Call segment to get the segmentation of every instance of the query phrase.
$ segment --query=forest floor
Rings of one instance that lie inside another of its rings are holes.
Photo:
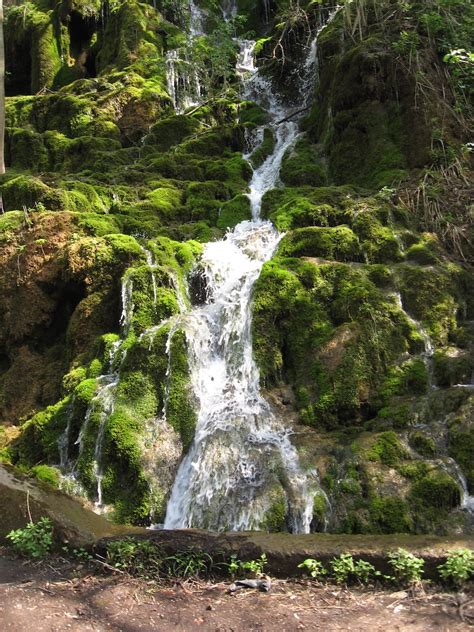
[[[321,586],[308,582],[273,580],[271,593],[261,593],[254,590],[243,590],[233,594],[227,593],[231,582],[215,583],[184,582],[159,586],[120,575],[107,575],[88,571],[86,567],[55,559],[48,562],[34,563],[12,558],[0,553],[0,631],[28,632],[101,631],[130,632],[148,631],[279,632],[303,630],[345,630],[370,632],[382,630],[455,632],[474,628],[474,594],[443,593],[433,588],[425,588],[413,596],[404,591],[383,591],[341,588],[334,586]]]

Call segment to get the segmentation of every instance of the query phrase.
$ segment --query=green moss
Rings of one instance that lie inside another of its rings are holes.
[[[315,494],[313,505],[313,515],[312,524],[316,531],[323,531],[325,527],[325,521],[328,510],[328,504],[326,498],[322,493]]]
[[[55,487],[59,487],[60,474],[57,468],[52,467],[45,465],[37,465],[30,470],[30,472],[34,477]]]
[[[382,403],[386,404],[392,396],[413,395],[421,395],[426,393],[428,385],[428,372],[425,362],[421,359],[411,359],[398,366],[390,368],[386,377],[378,393]]]
[[[31,130],[13,128],[7,130],[7,139],[6,137],[7,150],[9,157],[8,161],[11,167],[23,169],[34,169],[38,171],[42,171],[47,169],[49,165],[49,156],[41,135]]]
[[[65,429],[70,408],[70,398],[68,397],[38,413],[21,427],[21,433],[19,437],[13,444],[13,448],[16,456],[15,461],[30,466],[34,466],[43,461],[54,463],[59,462],[58,441],[59,437]]]
[[[275,138],[273,132],[270,128],[265,128],[264,130],[262,142],[260,144],[251,154],[250,161],[254,168],[259,167],[265,161],[267,157],[271,155],[274,149],[275,143]]]
[[[226,203],[221,207],[217,221],[217,227],[223,230],[234,227],[242,221],[251,219],[251,215],[250,202],[248,197],[244,195],[240,195]]]
[[[457,325],[455,316],[458,304],[462,300],[460,294],[460,270],[455,264],[446,264],[442,266],[424,268],[419,266],[401,265],[398,271],[398,276],[404,307],[412,317],[421,321],[425,325],[437,345],[447,345],[451,332],[456,330]]]
[[[285,157],[283,161],[280,176],[285,185],[294,186],[308,185],[316,187],[324,186],[327,182],[327,176],[322,159],[314,148],[306,139],[298,142],[294,149],[289,152]]]
[[[466,477],[470,493],[474,492],[474,429],[465,426],[458,427],[454,424],[450,427],[449,436],[449,446],[448,448],[450,456],[454,458],[461,467]]]
[[[439,242],[436,236],[428,233],[424,233],[421,240],[419,242],[412,245],[406,250],[406,259],[424,265],[433,265],[439,263],[440,259],[440,252],[441,250]]]
[[[369,509],[370,520],[372,527],[371,532],[387,534],[392,533],[408,533],[411,529],[411,522],[409,516],[407,503],[402,498],[383,496],[376,496],[370,500]]]
[[[169,380],[168,391],[165,395],[165,402],[167,409],[167,419],[173,428],[179,433],[185,450],[187,450],[193,438],[196,421],[196,413],[191,401],[191,390],[189,380],[189,370],[187,360],[185,337],[183,332],[178,331],[173,337],[170,350],[170,376]]]
[[[197,131],[200,127],[198,121],[188,116],[175,116],[158,121],[151,129],[150,133],[145,140],[147,145],[154,144],[161,151],[167,151],[172,147],[177,145]]]
[[[242,125],[250,127],[255,127],[263,125],[267,123],[269,119],[268,113],[258,105],[249,101],[241,102],[239,109],[239,120]]]
[[[65,196],[47,185],[40,179],[32,176],[20,175],[10,179],[1,186],[1,191],[4,201],[5,210],[21,210],[24,206],[30,209],[34,207],[37,203],[41,203],[47,208],[54,210],[59,210],[65,203]]]
[[[356,236],[348,226],[339,226],[334,228],[308,227],[295,230],[285,235],[279,245],[278,252],[279,256],[296,256],[319,257],[341,261],[357,261],[360,257],[360,248],[358,240]]]
[[[423,461],[415,461],[401,465],[397,468],[399,473],[403,476],[409,480],[414,481],[418,481],[426,477],[429,473],[432,467]]]
[[[441,350],[436,350],[434,356],[434,375],[436,383],[439,387],[446,388],[458,384],[469,384],[471,380],[471,376],[474,369],[474,361],[469,352],[461,352],[454,348],[448,348]]]
[[[365,455],[368,460],[379,462],[387,466],[392,467],[398,464],[400,460],[406,457],[406,451],[400,442],[396,433],[391,431],[390,431],[379,434],[370,448]]]
[[[442,471],[436,471],[413,483],[409,492],[408,499],[413,511],[426,514],[426,517],[431,520],[436,521],[440,515],[445,514],[460,504],[460,491],[458,486],[451,476]]]
[[[410,434],[409,439],[410,446],[415,450],[422,456],[429,458],[433,458],[436,454],[437,450],[436,445],[433,439],[425,434],[419,431]]]
[[[270,494],[271,501],[271,505],[265,515],[263,528],[271,533],[276,532],[281,532],[286,530],[286,521],[287,505],[285,495],[282,489],[280,487]]]
[[[365,254],[368,261],[372,263],[387,263],[400,261],[402,258],[398,242],[391,228],[383,226],[376,213],[369,207],[365,209],[362,205],[354,219],[353,228],[361,242],[361,246]]]

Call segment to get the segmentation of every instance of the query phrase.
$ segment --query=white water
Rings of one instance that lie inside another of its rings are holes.
[[[461,509],[463,509],[470,513],[474,513],[474,496],[470,495],[466,478],[457,462],[453,458],[449,457],[442,462],[442,467],[452,476],[456,479],[460,487],[461,495]]]
[[[306,474],[300,468],[298,455],[290,440],[290,431],[274,416],[259,390],[259,373],[252,354],[251,321],[251,302],[253,287],[265,262],[272,256],[280,237],[270,222],[259,219],[263,194],[279,184],[279,172],[284,155],[293,147],[299,136],[297,120],[285,120],[291,113],[276,97],[269,81],[264,79],[255,67],[253,57],[254,42],[242,41],[237,67],[243,81],[245,96],[260,103],[269,113],[271,127],[276,139],[274,151],[254,172],[250,184],[250,199],[253,219],[239,224],[220,241],[207,244],[201,260],[210,296],[204,305],[193,309],[182,318],[182,325],[186,333],[192,386],[198,403],[197,424],[194,440],[178,471],[167,508],[165,528],[199,527],[214,530],[244,530],[265,528],[265,515],[271,508],[275,491],[284,489],[289,530],[296,533],[309,532],[316,489],[314,477]],[[305,69],[303,106],[309,102],[315,68],[316,49],[313,45]]]
[[[422,324],[411,316],[404,308],[400,292],[395,292],[391,294],[400,310],[402,311],[409,322],[413,325],[423,342],[424,346],[424,351],[420,355],[424,362],[427,368],[428,378],[428,387],[434,389],[437,387],[433,384],[434,368],[434,358],[435,346],[430,336]]]
[[[194,40],[203,34],[203,25],[205,18],[204,12],[195,4],[193,0],[189,0],[189,28],[186,45],[181,49],[175,49],[169,50],[166,54],[166,72],[168,92],[172,100],[176,113],[181,114],[187,109],[195,105],[199,104],[203,96],[203,86],[196,66],[190,56],[190,51]]]
[[[75,400],[75,396],[73,395],[69,404],[67,408],[67,419],[66,426],[64,432],[60,436],[58,440],[58,449],[60,458],[60,462],[59,466],[61,471],[65,472],[67,470],[69,461],[69,446],[71,431],[71,427],[73,419]]]

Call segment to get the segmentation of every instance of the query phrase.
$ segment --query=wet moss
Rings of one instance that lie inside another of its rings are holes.
[[[411,522],[409,516],[408,505],[403,499],[395,497],[381,497],[377,496],[370,499],[369,509],[369,513],[371,525],[371,532],[384,534],[395,533],[409,533],[411,530]]]
[[[392,431],[388,431],[380,434],[375,440],[371,447],[366,453],[366,458],[371,461],[379,462],[387,466],[392,467],[398,464],[400,460],[406,457],[406,451],[400,442],[396,433]]]
[[[59,462],[58,439],[66,426],[70,403],[70,398],[68,397],[38,413],[22,426],[20,436],[12,445],[15,457],[15,462],[32,467],[44,461],[51,463]]]
[[[277,253],[281,256],[296,257],[294,256],[319,257],[341,261],[357,261],[360,257],[360,249],[359,242],[356,236],[348,226],[340,226],[333,228],[329,228],[311,227],[296,229],[284,237],[280,243]]]
[[[251,215],[250,202],[247,196],[243,195],[240,195],[222,205],[220,209],[217,221],[217,227],[223,230],[230,228],[231,230],[233,228],[242,221],[251,219]]]
[[[433,458],[437,452],[435,443],[433,439],[422,432],[417,431],[410,434],[409,439],[410,446],[415,450],[422,456],[429,458]]]
[[[460,501],[460,490],[456,482],[446,472],[440,471],[435,471],[416,481],[411,486],[408,497],[408,501],[415,515],[415,520],[418,524],[418,528],[423,530],[427,529],[431,531],[440,520],[448,514],[451,510],[459,505]]]

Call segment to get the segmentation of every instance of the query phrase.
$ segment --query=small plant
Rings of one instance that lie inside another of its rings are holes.
[[[230,560],[227,564],[227,569],[229,574],[232,576],[236,575],[236,573],[240,570],[241,566],[241,561],[238,559],[236,554],[232,554],[234,555],[231,555]]]
[[[374,577],[380,577],[380,572],[376,570],[374,566],[370,563],[361,559],[359,559],[354,565],[354,575],[360,582],[364,584],[368,584],[370,580]]]
[[[241,569],[244,570],[249,571],[257,576],[262,575],[264,568],[267,564],[267,558],[265,553],[262,553],[258,559],[245,562],[241,562]]]
[[[177,553],[171,556],[167,556],[163,561],[163,571],[168,577],[195,578],[209,575],[214,565],[214,561],[210,555],[203,552],[190,550],[188,551]]]
[[[348,554],[341,554],[338,558],[334,558],[330,563],[335,582],[338,584],[346,583],[349,579],[350,575],[354,573],[354,561],[352,555]]]
[[[228,572],[231,576],[235,576],[238,572],[248,572],[256,576],[264,575],[263,574],[264,567],[267,565],[267,558],[265,553],[262,553],[260,558],[243,562],[244,561],[239,560],[235,554],[231,556],[230,561],[226,564]]]
[[[446,562],[437,567],[440,576],[443,580],[452,582],[455,586],[460,587],[472,577],[474,576],[474,553],[468,549],[461,549],[449,552]]]
[[[53,541],[53,525],[51,521],[48,517],[42,517],[36,523],[31,521],[24,528],[11,531],[6,537],[12,542],[12,546],[21,554],[34,559],[43,559],[48,555],[52,547]]]
[[[110,542],[107,549],[107,562],[115,568],[129,574],[147,579],[171,578],[195,578],[209,575],[216,566],[212,557],[206,553],[192,550],[179,552],[172,555],[166,555],[157,545],[150,541],[131,538],[126,538]]]
[[[327,576],[327,571],[323,565],[319,560],[308,558],[298,565],[298,569],[299,568],[306,570],[311,577],[318,580],[322,579],[326,574]]]
[[[400,548],[395,551],[388,553],[389,563],[395,571],[395,578],[403,583],[413,584],[421,581],[421,577],[423,573],[424,560],[415,556],[404,549]]]
[[[110,565],[129,574],[143,577],[149,579],[155,578],[160,575],[163,557],[159,549],[151,542],[147,540],[140,540],[132,538],[125,538],[108,543],[107,551],[107,560]]]

